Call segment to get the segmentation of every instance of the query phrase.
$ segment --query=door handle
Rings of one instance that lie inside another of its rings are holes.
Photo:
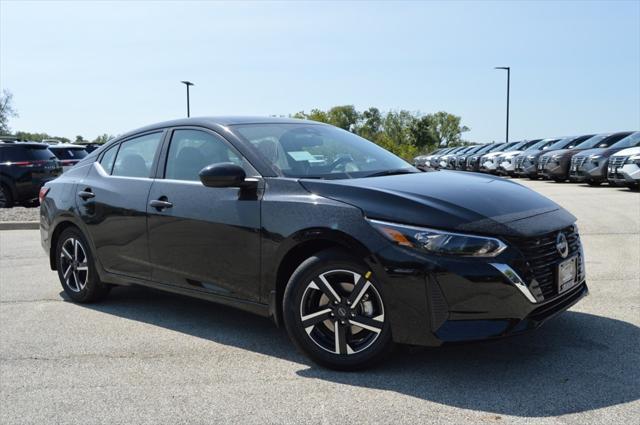
[[[167,208],[171,208],[173,205],[172,203],[165,200],[159,199],[157,200],[153,200],[149,202],[149,205],[154,208],[158,210],[162,210]]]
[[[95,195],[90,189],[86,189],[82,191],[80,191],[78,192],[78,196],[82,199],[86,201],[87,200],[95,197]]]

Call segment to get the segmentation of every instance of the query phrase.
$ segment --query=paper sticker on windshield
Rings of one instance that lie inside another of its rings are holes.
[[[313,161],[317,159],[312,155],[312,154],[307,151],[288,151],[290,152],[286,152],[296,161]]]

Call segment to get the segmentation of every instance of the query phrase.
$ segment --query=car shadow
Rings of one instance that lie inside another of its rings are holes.
[[[343,385],[395,392],[419,399],[472,410],[524,417],[549,417],[587,411],[637,400],[640,396],[640,328],[630,323],[596,315],[569,311],[537,330],[521,336],[488,342],[429,348],[400,347],[386,362],[376,368],[356,373],[337,372],[317,367],[296,351],[283,330],[276,328],[270,320],[230,308],[200,300],[135,287],[114,289],[106,302],[82,306],[112,315],[142,322],[223,344],[299,363],[305,367],[295,373],[304,378],[317,379]]]

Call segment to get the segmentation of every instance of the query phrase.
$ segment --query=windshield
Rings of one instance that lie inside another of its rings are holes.
[[[510,142],[512,143],[505,144],[500,148],[492,152],[502,152],[510,150],[517,144],[519,144],[516,142]]]
[[[377,145],[350,132],[331,126],[302,123],[298,124],[253,124],[232,126],[238,135],[255,147],[260,156],[282,174],[287,177],[336,179],[364,177],[376,174],[396,171],[401,172],[419,172],[415,168],[405,161]]]
[[[635,132],[612,145],[611,144],[611,148],[625,148],[638,146],[640,143],[640,132]]]
[[[547,140],[543,140],[534,144],[528,148],[526,149],[529,150],[540,150],[544,147],[552,142],[552,141]]]
[[[589,149],[594,147],[600,143],[603,140],[612,135],[610,134],[599,134],[601,135],[596,135],[580,143],[575,146],[581,149]]]

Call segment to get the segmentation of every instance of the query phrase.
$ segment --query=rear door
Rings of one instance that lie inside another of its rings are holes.
[[[160,283],[247,300],[257,300],[259,295],[260,227],[260,191],[232,188],[205,187],[199,180],[199,171],[206,166],[216,163],[232,162],[243,167],[248,176],[258,177],[258,173],[223,137],[212,131],[196,128],[178,128],[173,130],[163,154],[167,164],[153,183],[149,196],[149,201],[163,201],[168,203],[166,208],[147,207],[150,257],[153,268],[153,280]]]
[[[161,144],[165,132],[162,130],[134,136],[112,146],[101,154],[98,161],[94,162],[85,179],[77,185],[77,203],[81,216],[94,243],[99,260],[108,272],[150,280],[151,272],[148,254],[146,209],[148,195],[153,181]]]

